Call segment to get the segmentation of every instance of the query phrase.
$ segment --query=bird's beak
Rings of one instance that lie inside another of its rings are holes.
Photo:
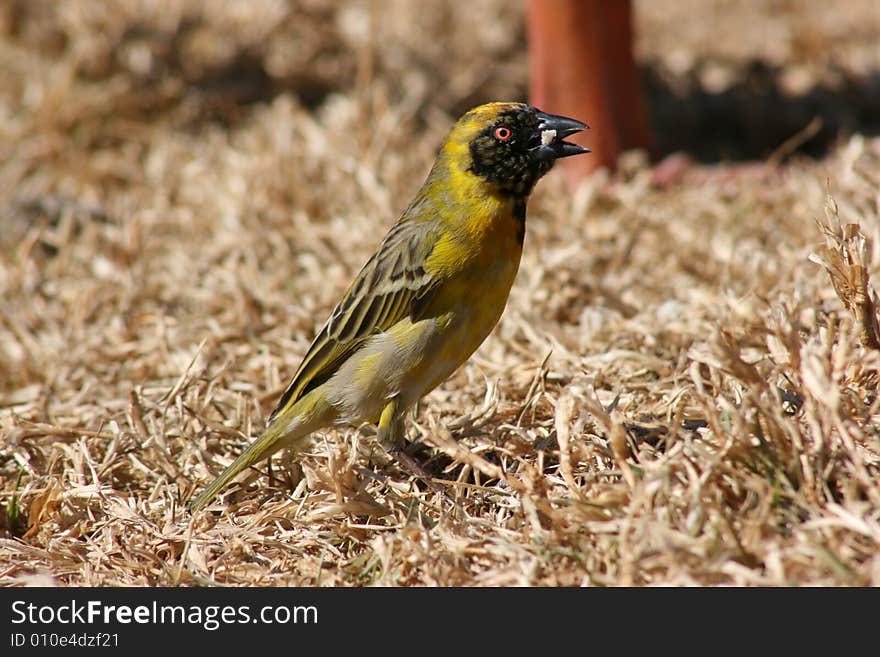
[[[536,115],[539,121],[534,138],[535,145],[529,150],[537,160],[548,161],[579,154],[590,152],[590,149],[577,144],[563,141],[564,138],[588,128],[588,126],[577,120],[561,116],[538,111]]]

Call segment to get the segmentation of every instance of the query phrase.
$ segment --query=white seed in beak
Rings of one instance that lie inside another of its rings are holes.
[[[541,135],[541,145],[546,146],[552,143],[557,135],[556,130],[549,129],[547,130],[542,130]]]

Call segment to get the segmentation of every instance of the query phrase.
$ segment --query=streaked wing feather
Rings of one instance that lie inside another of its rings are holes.
[[[424,263],[437,241],[436,224],[430,221],[401,221],[391,228],[375,253],[364,266],[315,338],[293,378],[270,417],[270,421],[286,407],[328,379],[348,357],[371,335],[386,330],[402,319],[424,305],[424,301],[434,287],[432,277],[425,272]]]

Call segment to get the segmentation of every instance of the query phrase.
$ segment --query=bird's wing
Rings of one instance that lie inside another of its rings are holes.
[[[406,316],[417,318],[419,309],[434,288],[435,280],[424,270],[424,264],[437,242],[438,237],[437,224],[432,221],[415,221],[407,220],[396,223],[383,240],[378,249],[364,266],[315,338],[293,378],[270,417],[270,421],[288,405],[294,403],[305,394],[330,378],[342,362],[371,335],[386,330]]]

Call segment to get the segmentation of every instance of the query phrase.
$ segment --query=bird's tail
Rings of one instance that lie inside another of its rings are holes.
[[[326,401],[322,391],[316,389],[274,417],[262,435],[247,447],[244,452],[217,477],[197,498],[188,505],[193,514],[209,503],[215,495],[241,472],[285,447],[299,449],[305,446],[307,437],[315,430],[330,423],[333,419],[333,409]]]

